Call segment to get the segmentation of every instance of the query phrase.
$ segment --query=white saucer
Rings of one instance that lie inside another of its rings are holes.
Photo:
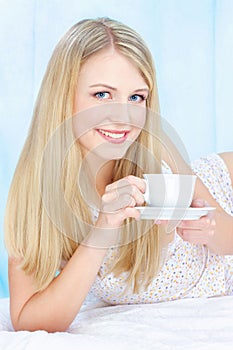
[[[175,208],[153,207],[145,206],[143,207],[136,207],[140,212],[141,214],[140,219],[145,220],[157,220],[155,219],[162,220],[197,220],[201,217],[208,214],[208,212],[213,211],[217,208],[212,207],[194,208]]]

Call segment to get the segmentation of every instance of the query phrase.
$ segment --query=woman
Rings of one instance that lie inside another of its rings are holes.
[[[95,20],[84,20],[74,25],[60,41],[54,51],[45,74],[36,104],[30,131],[19,161],[10,190],[6,213],[5,237],[9,255],[9,274],[11,318],[15,329],[65,331],[78,312],[92,285],[98,296],[112,303],[129,302],[144,302],[147,291],[158,287],[158,282],[153,288],[153,283],[168,261],[166,253],[177,234],[166,235],[164,227],[156,225],[150,221],[141,221],[139,212],[136,207],[144,204],[145,183],[142,178],[143,173],[162,172],[162,158],[172,170],[187,173],[192,172],[174,148],[172,158],[158,140],[164,138],[160,123],[158,96],[151,54],[140,36],[131,29],[116,21],[104,18]],[[216,254],[228,254],[233,252],[232,217],[223,210],[199,179],[195,191],[194,199],[200,198],[217,208],[215,218],[204,217],[197,221],[181,222],[177,232],[184,238],[178,244],[185,247],[186,256],[196,256],[195,268],[194,285],[203,275],[201,261],[206,258],[206,247]],[[225,262],[217,255],[213,255],[210,265],[225,266]],[[222,156],[227,164],[232,166],[232,154]],[[160,301],[152,290],[152,297],[145,302]],[[205,292],[207,296],[214,294],[213,290]],[[195,296],[203,292],[203,287]]]

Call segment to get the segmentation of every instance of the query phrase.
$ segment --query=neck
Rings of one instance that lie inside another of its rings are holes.
[[[105,163],[100,167],[96,177],[96,182],[95,182],[97,193],[101,196],[104,194],[106,186],[112,182],[113,174],[113,172],[115,161],[112,160]]]
[[[115,163],[115,160],[111,160],[107,161],[104,159],[98,157],[94,154],[93,153],[89,153],[85,158],[84,163],[85,161],[85,166],[89,180],[93,186],[96,190],[98,196],[102,196],[104,194],[106,186],[112,182],[113,172],[114,167]]]

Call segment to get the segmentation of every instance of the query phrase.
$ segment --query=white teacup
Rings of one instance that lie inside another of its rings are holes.
[[[196,175],[172,174],[143,174],[146,182],[146,191],[144,195],[145,201],[147,205],[155,207],[172,208],[186,208],[190,207],[192,200],[194,192],[196,179]]]

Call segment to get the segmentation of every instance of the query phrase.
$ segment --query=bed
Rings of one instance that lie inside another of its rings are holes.
[[[86,300],[76,318],[65,333],[48,333],[44,331],[29,332],[25,331],[14,332],[9,318],[9,299],[0,299],[0,350],[49,350],[54,349],[85,350],[89,349],[114,350],[126,350],[175,349],[214,349],[218,350],[227,349],[233,349],[233,296],[225,296],[212,298],[186,299],[154,304],[125,305],[111,306],[91,297]]]

